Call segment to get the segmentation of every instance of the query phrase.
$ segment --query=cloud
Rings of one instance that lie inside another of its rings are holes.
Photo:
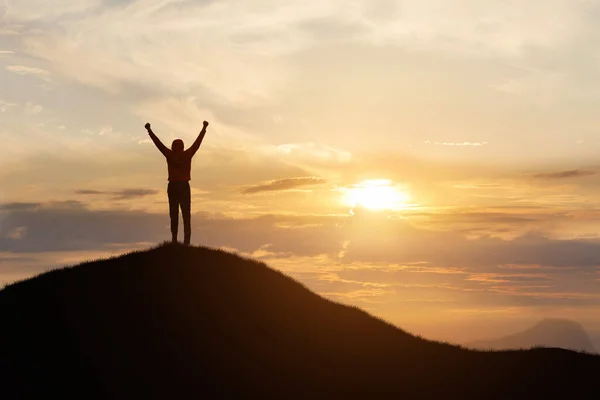
[[[159,191],[154,189],[137,189],[124,189],[116,191],[109,191],[87,190],[78,190],[74,193],[81,195],[87,196],[88,195],[107,195],[111,196],[116,200],[123,200],[132,199],[154,195],[159,193]]]
[[[116,92],[130,85],[141,86],[173,95],[187,95],[204,90],[223,101],[246,105],[267,103],[273,94],[293,78],[296,71],[287,62],[286,57],[323,45],[334,43],[350,43],[431,49],[488,56],[494,54],[514,56],[534,48],[551,48],[576,36],[588,9],[564,0],[553,0],[551,5],[537,1],[524,3],[463,0],[449,4],[442,0],[430,1],[425,5],[419,0],[404,1],[401,6],[390,1],[354,0],[350,8],[346,1],[335,0],[326,2],[315,0],[280,2],[273,0],[258,3],[233,1],[209,2],[185,2],[170,0],[154,0],[123,3],[118,7],[99,1],[83,1],[74,6],[62,0],[50,8],[40,1],[11,2],[6,19],[20,23],[47,22],[36,30],[23,35],[24,51],[48,61],[63,75],[87,84]]]
[[[303,44],[303,39],[288,29],[287,22],[311,11],[310,7],[274,7],[269,14],[256,13],[252,22],[246,16],[256,8],[246,3],[187,2],[150,0],[134,2],[122,7],[104,7],[102,12],[82,14],[77,20],[64,22],[59,30],[50,28],[41,34],[30,34],[23,38],[27,52],[47,60],[65,76],[91,86],[99,87],[110,92],[119,92],[130,85],[177,96],[203,92],[221,101],[248,104],[262,103],[289,75],[275,56],[289,53]],[[119,39],[112,34],[119,28]],[[153,30],[147,29],[151,23]],[[78,58],[75,64],[72,57]],[[123,29],[125,20],[128,25]]]
[[[576,178],[583,177],[594,176],[598,173],[596,171],[584,170],[574,169],[576,170],[569,170],[556,172],[535,174],[533,178],[544,179],[559,179]]]
[[[249,253],[259,250],[268,243],[270,253],[289,253],[295,256],[313,256],[325,254],[348,263],[392,263],[412,266],[413,271],[425,272],[429,268],[459,269],[467,271],[490,272],[507,271],[497,266],[512,265],[540,265],[564,270],[574,268],[589,272],[600,265],[600,239],[556,240],[539,233],[525,234],[509,241],[485,236],[476,239],[468,239],[462,230],[437,231],[418,227],[404,220],[387,218],[379,219],[357,219],[346,216],[298,216],[266,215],[256,218],[228,218],[218,214],[196,213],[193,217],[194,230],[203,243],[216,246],[225,246]],[[84,203],[76,201],[42,203],[10,203],[0,206],[3,216],[0,238],[18,227],[27,227],[28,240],[17,243],[17,247],[28,251],[52,250],[51,242],[64,251],[73,246],[78,250],[82,242],[89,241],[89,246],[101,248],[110,243],[120,243],[160,241],[164,235],[166,214],[139,211],[113,210],[98,211],[87,208]],[[0,251],[16,251],[9,242],[4,242]],[[90,194],[121,193],[125,195],[127,191],[113,192],[85,191]],[[128,194],[141,195],[147,192],[142,191]]]
[[[279,179],[256,185],[245,186],[241,191],[244,194],[254,194],[264,192],[281,191],[293,189],[306,186],[318,185],[326,182],[325,180],[317,177],[298,177],[294,178],[289,178]]]
[[[28,75],[36,77],[45,81],[50,81],[50,72],[46,70],[38,68],[19,65],[9,65],[4,68],[8,71],[20,75]]]
[[[441,142],[437,141],[433,142],[428,140],[423,143],[432,145],[441,146],[446,146],[467,147],[477,147],[484,146],[488,144],[488,142]]]
[[[568,98],[578,98],[577,90],[592,86],[570,81],[581,67],[558,59],[572,48],[578,55],[583,41],[593,43],[592,5],[562,0],[518,2],[459,0],[455,2],[407,0],[402,2],[365,0],[339,1],[298,0],[285,2],[195,1],[156,0],[138,1],[83,1],[81,5],[71,5],[61,0],[51,7],[39,0],[11,1],[6,21],[23,25],[22,33],[14,41],[17,54],[42,60],[40,65],[61,83],[60,77],[109,92],[103,100],[115,108],[114,93],[137,114],[152,115],[155,108],[136,102],[172,100],[178,133],[195,131],[199,119],[185,103],[193,97],[203,115],[213,115],[221,121],[270,138],[270,144],[292,143],[302,137],[306,142],[321,141],[331,147],[346,147],[353,152],[363,144],[407,149],[407,145],[429,153],[421,141],[429,137],[439,150],[451,146],[482,150],[469,152],[468,157],[504,157],[504,141],[514,148],[513,156],[539,151],[534,139],[522,145],[516,132],[527,131],[529,139],[552,124],[563,131],[550,117],[531,130],[525,115],[532,99],[565,98],[523,89],[524,98],[510,104],[489,89],[496,83],[511,79],[525,86],[567,88]],[[347,160],[348,153],[324,153],[333,160]],[[436,72],[436,65],[446,65],[443,75]],[[324,70],[340,71],[334,76],[323,74]],[[68,87],[89,94],[76,84]],[[416,102],[407,93],[420,93]],[[122,133],[132,127],[116,126]],[[580,129],[572,128],[578,139]],[[580,124],[589,126],[584,117]],[[437,110],[432,120],[430,110]],[[287,145],[278,151],[291,150]]]
[[[127,189],[121,190],[113,193],[115,196],[115,198],[120,200],[136,198],[148,196],[158,194],[160,190],[150,189]]]
[[[531,273],[527,274],[501,273],[475,273],[477,274],[472,274],[466,279],[470,281],[474,281],[481,282],[487,284],[492,284],[522,282],[526,282],[531,281],[536,282],[549,281],[550,279],[549,275],[547,274],[536,273],[536,274]]]
[[[450,304],[457,309],[477,304],[483,309],[508,305],[523,307],[599,305],[596,277],[600,260],[600,239],[553,240],[541,234],[524,235],[512,240],[501,240],[488,237],[472,240],[466,238],[460,230],[441,232],[416,227],[406,221],[389,219],[359,220],[350,217],[310,215],[304,216],[270,215],[248,218],[231,218],[215,213],[200,212],[192,215],[192,237],[194,242],[213,247],[226,248],[239,253],[263,259],[276,268],[280,268],[317,291],[333,298],[343,298],[358,305],[375,304],[398,311],[410,303],[437,304],[445,310]],[[71,254],[71,264],[88,254],[134,248],[164,241],[168,234],[168,212],[156,213],[120,209],[94,210],[77,201],[37,204],[8,203],[0,207],[0,256],[20,257],[23,252],[36,257],[52,253]],[[87,190],[91,195],[108,193],[104,191]],[[65,262],[53,261],[53,267]]]
[[[54,0],[52,6],[48,6],[44,3],[36,0],[7,0],[5,3],[5,13],[4,17],[8,20],[23,22],[37,20],[51,20],[63,16],[78,14],[91,9],[100,5],[103,0],[80,0],[75,2],[68,0]]]
[[[0,112],[5,112],[9,110],[9,109],[18,106],[16,105],[18,104],[1,100],[0,101]]]
[[[17,240],[21,240],[25,238],[27,234],[27,227],[16,227],[7,233],[6,237],[10,239]]]
[[[129,244],[141,242],[161,242],[168,232],[168,214],[124,210],[92,210],[83,203],[76,201],[43,203],[37,207],[11,205],[2,208],[2,224],[0,224],[0,251],[29,252],[103,249],[114,244]],[[308,217],[304,218],[266,215],[258,218],[229,218],[218,214],[196,213],[192,217],[193,235],[197,235],[199,241],[209,246],[234,248],[242,252],[254,252],[269,242],[277,253],[293,252],[310,256],[322,254],[337,253],[339,250],[342,232],[338,224],[338,219],[331,217]],[[27,227],[27,240],[17,241],[6,238],[8,233],[19,227]],[[295,229],[287,228],[291,225],[301,225]]]
[[[40,114],[44,109],[44,107],[39,104],[36,104],[32,102],[28,101],[25,105],[25,109],[28,113],[36,115],[36,114]]]
[[[285,156],[288,159],[295,159],[299,161],[311,161],[319,163],[325,163],[342,164],[347,163],[352,159],[352,155],[347,151],[340,149],[333,148],[329,146],[317,143],[309,142],[307,143],[289,143],[271,147],[268,151],[276,154]]]
[[[30,203],[18,202],[14,202],[12,203],[8,203],[0,204],[0,211],[19,211],[32,210],[37,208],[41,206],[43,204],[41,203]]]
[[[94,190],[79,190],[74,193],[81,195],[101,195],[106,194],[111,192],[106,192]]]

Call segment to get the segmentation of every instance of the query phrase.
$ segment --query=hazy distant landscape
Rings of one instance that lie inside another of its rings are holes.
[[[499,338],[495,338],[467,343],[468,347],[479,349],[492,349],[496,350],[507,349],[519,349],[537,347],[553,347],[585,352],[590,353],[598,353],[584,329],[580,324],[568,320],[548,319],[540,322],[525,331],[514,333],[508,336]]]

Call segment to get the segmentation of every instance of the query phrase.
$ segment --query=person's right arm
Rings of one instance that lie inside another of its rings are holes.
[[[167,157],[170,151],[160,140],[152,131],[150,123],[146,123],[145,126],[151,139],[162,154],[166,157]]]

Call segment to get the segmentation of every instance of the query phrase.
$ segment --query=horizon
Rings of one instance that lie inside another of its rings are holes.
[[[192,244],[223,248],[267,262],[323,296],[360,307],[405,329],[428,338],[460,342],[498,337],[525,329],[545,318],[566,318],[582,323],[600,350],[600,210],[599,169],[600,138],[596,112],[599,63],[594,53],[600,3],[561,0],[520,2],[383,0],[262,2],[155,0],[99,0],[69,1],[7,0],[0,7],[0,139],[3,145],[0,169],[0,285],[30,277],[49,269],[144,248],[169,239],[166,164],[143,127],[147,121],[165,144],[180,137],[189,148],[206,120],[211,124],[192,166]]]

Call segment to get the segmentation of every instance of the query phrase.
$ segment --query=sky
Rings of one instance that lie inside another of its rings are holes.
[[[190,146],[206,119],[211,125],[192,166],[192,243],[227,249],[262,260],[290,275],[323,296],[360,307],[403,328],[430,338],[462,342],[509,334],[550,316],[578,320],[600,342],[600,188],[598,154],[600,150],[600,52],[600,1],[592,0],[289,0],[79,0],[0,0],[0,284],[8,284],[53,268],[151,246],[169,238],[166,163],[143,129],[146,121],[166,144],[179,137]]]

